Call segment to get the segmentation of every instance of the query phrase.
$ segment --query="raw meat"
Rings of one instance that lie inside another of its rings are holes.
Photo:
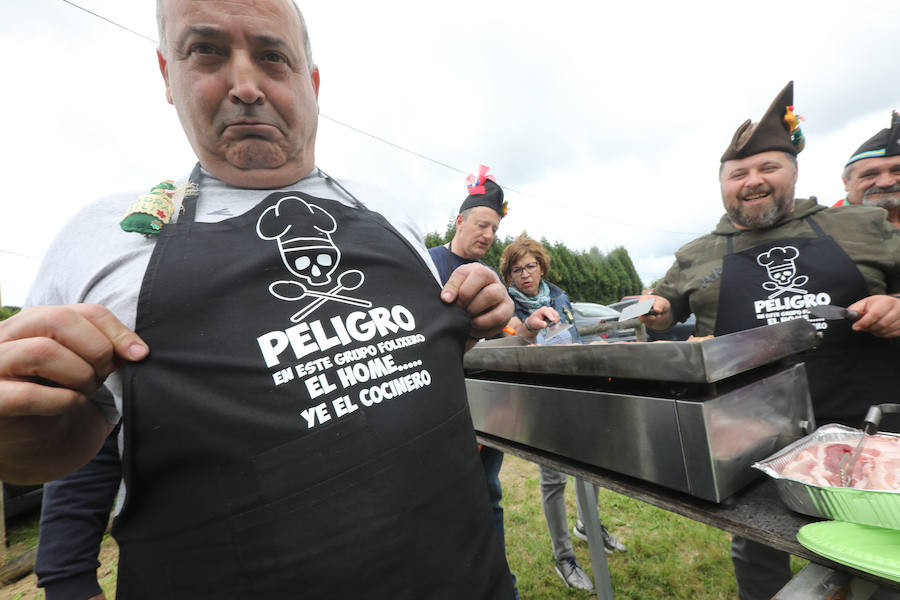
[[[849,487],[861,489],[888,491],[900,491],[900,438],[875,434],[867,440],[853,470]],[[841,487],[839,464],[844,455],[852,453],[859,438],[855,438],[850,442],[829,442],[809,445],[796,453],[785,463],[780,472],[783,477],[810,484],[826,487]]]

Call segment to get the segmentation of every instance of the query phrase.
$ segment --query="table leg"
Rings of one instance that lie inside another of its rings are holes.
[[[613,600],[614,596],[612,591],[606,554],[602,538],[600,521],[597,508],[598,502],[593,485],[585,482],[579,478],[575,478],[575,490],[584,513],[583,517],[587,535],[595,588],[598,600]]]

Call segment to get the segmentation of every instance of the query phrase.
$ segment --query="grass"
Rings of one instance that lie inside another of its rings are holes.
[[[613,591],[617,599],[718,599],[737,596],[729,554],[729,535],[721,531],[606,490],[600,489],[598,496],[600,515],[606,526],[629,547],[627,552],[607,555]],[[501,475],[504,491],[504,508],[508,561],[517,578],[520,595],[526,600],[541,600],[574,597],[589,597],[587,593],[567,588],[555,572],[551,545],[540,503],[538,466],[507,454]],[[584,570],[592,576],[587,544],[573,538],[576,557]],[[571,525],[575,520],[574,485],[572,479],[566,489],[566,501]]]
[[[8,560],[18,556],[37,546],[39,529],[39,509],[35,509],[16,517],[7,523]],[[115,542],[107,533],[104,537],[101,547],[100,560],[101,566],[98,570],[98,575],[101,587],[108,600],[113,600],[115,595],[117,570],[116,566],[118,555],[117,547]],[[6,587],[0,587],[0,600],[44,600],[45,596],[42,589],[36,588],[36,575],[32,574]]]
[[[628,552],[607,555],[613,591],[617,600],[715,600],[736,598],[736,588],[729,553],[730,534],[601,488],[598,495],[600,515],[607,527],[628,546]],[[520,594],[524,600],[547,600],[594,597],[584,592],[567,588],[555,572],[550,540],[540,502],[538,467],[534,464],[507,454],[501,474],[503,485],[507,555],[511,568],[517,577]],[[37,513],[16,518],[9,525],[10,556],[15,556],[36,546],[38,534]],[[115,597],[117,549],[114,541],[107,535],[104,539],[99,573],[103,590],[109,600]],[[43,600],[44,593],[37,589],[35,577],[31,576],[0,590],[0,600]],[[573,537],[573,543],[578,561],[588,574],[592,574],[587,544]],[[571,479],[566,488],[566,500],[571,527],[575,520],[574,485]],[[792,566],[795,573],[807,562],[793,557]]]

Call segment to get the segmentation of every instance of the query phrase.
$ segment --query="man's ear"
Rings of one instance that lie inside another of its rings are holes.
[[[320,83],[320,76],[318,68],[314,67],[311,74],[311,78],[313,86],[316,99],[318,99],[318,95]]]
[[[457,230],[463,222],[464,218],[462,214],[458,214],[456,218],[456,224]]]
[[[172,98],[167,67],[167,61],[158,48],[157,50],[157,55],[160,72],[165,82],[166,92],[166,99],[170,104],[174,104]]]

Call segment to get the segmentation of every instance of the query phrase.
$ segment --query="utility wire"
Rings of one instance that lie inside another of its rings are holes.
[[[459,168],[440,161],[358,128],[328,116],[320,112],[320,117],[385,144],[453,171],[467,176],[467,172]],[[580,209],[579,216],[586,216],[623,226],[650,231],[681,235],[702,235],[701,233],[676,231],[652,228],[644,225],[635,225],[611,218],[594,214]],[[505,184],[500,186],[506,191],[510,191],[538,202],[549,204],[565,210],[572,210],[572,208],[546,199],[536,197]]]
[[[0,249],[0,254],[6,254],[26,258],[36,260],[40,260],[39,257],[24,254],[17,252],[6,250]]]
[[[407,153],[458,173],[468,175],[467,171],[415,151],[324,114],[320,113],[320,117],[346,128]],[[679,235],[703,235],[696,232],[686,232],[653,228],[642,225],[637,225],[611,218],[607,215],[598,215],[582,209],[579,210],[579,216],[586,216],[613,224],[649,231]],[[110,19],[87,9],[69,0],[61,0],[61,1],[124,30],[151,42],[156,45],[158,41],[133,30]],[[574,210],[570,207],[544,198],[539,198],[516,189],[503,183],[502,188],[533,200],[560,208],[567,211]]]
[[[128,32],[138,36],[153,43],[154,45],[158,45],[158,41],[131,29],[119,23],[92,11],[68,0],[60,0],[63,2],[70,5],[107,22]]]

